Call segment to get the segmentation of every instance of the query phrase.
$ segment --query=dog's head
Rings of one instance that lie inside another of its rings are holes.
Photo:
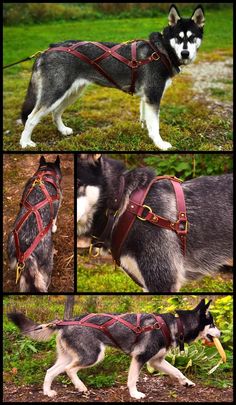
[[[44,156],[41,156],[39,162],[39,166],[38,170],[54,170],[57,175],[60,181],[62,176],[60,165],[60,158],[57,154],[57,156],[54,162],[47,162]]]
[[[190,342],[194,340],[200,339],[204,339],[207,341],[212,342],[214,336],[215,337],[219,338],[221,333],[220,333],[219,329],[215,326],[212,314],[209,311],[209,307],[211,303],[211,299],[207,304],[204,299],[202,299],[198,305],[192,310],[186,310],[188,311],[180,310],[175,311],[180,317],[184,324],[186,339],[187,342]]]
[[[203,35],[203,28],[205,20],[204,13],[202,6],[197,6],[192,15],[191,18],[181,18],[181,17],[175,5],[172,5],[170,8],[168,18],[169,26],[164,29],[163,34],[164,39],[168,42],[177,57],[180,65],[186,65],[194,61],[196,57],[197,50],[201,44],[202,39]]]

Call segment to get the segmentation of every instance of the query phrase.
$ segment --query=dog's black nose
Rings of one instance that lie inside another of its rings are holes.
[[[181,53],[181,55],[183,59],[187,59],[189,56],[189,51],[185,50],[184,49]]]

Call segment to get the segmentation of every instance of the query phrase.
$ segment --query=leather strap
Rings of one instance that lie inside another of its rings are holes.
[[[171,63],[165,55],[159,51],[157,47],[150,41],[137,39],[137,40],[130,41],[114,45],[113,47],[108,47],[102,43],[98,42],[93,42],[87,41],[77,42],[71,46],[61,46],[49,48],[44,52],[64,52],[69,53],[90,65],[91,65],[110,82],[116,87],[121,90],[127,92],[121,88],[121,86],[98,64],[103,60],[111,56],[116,59],[123,63],[131,68],[131,83],[130,88],[128,92],[133,95],[135,91],[135,85],[138,71],[138,67],[151,62],[156,61],[160,59],[165,65],[170,75],[173,76]],[[83,46],[83,45],[92,44],[103,50],[104,52],[103,54],[94,59],[91,59],[77,49]],[[154,52],[147,59],[137,60],[137,44],[138,40],[144,42],[150,46]],[[131,44],[131,60],[126,58],[117,52],[121,48],[129,44]]]
[[[13,230],[13,234],[15,243],[17,262],[21,264],[25,262],[35,249],[39,243],[47,233],[51,227],[53,222],[54,211],[53,202],[55,201],[59,201],[60,197],[58,184],[55,180],[55,178],[59,179],[59,177],[55,171],[48,170],[44,171],[40,170],[32,177],[32,182],[31,186],[28,191],[23,197],[21,201],[20,205],[26,209],[26,211],[16,224]],[[20,246],[19,233],[23,225],[32,213],[35,217],[37,222],[38,233],[37,235],[29,247],[23,252],[21,251]],[[28,200],[29,195],[36,186],[39,186],[41,190],[45,197],[42,201],[34,205],[31,205]],[[42,208],[49,203],[50,211],[50,220],[47,226],[43,227],[43,223],[39,210]],[[50,183],[54,187],[56,191],[56,195],[50,195],[44,183]]]
[[[120,256],[122,247],[136,219],[147,221],[157,226],[176,232],[180,239],[183,255],[186,254],[187,219],[185,201],[183,192],[180,180],[172,176],[158,176],[152,180],[146,188],[135,190],[131,195],[126,210],[121,216],[112,233],[111,246],[112,255],[116,262],[120,265]],[[177,220],[175,223],[152,212],[152,209],[144,204],[145,199],[149,192],[151,187],[159,180],[169,180],[171,183],[175,192],[177,208]]]

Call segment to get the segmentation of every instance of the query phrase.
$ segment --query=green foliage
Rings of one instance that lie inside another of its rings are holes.
[[[172,154],[170,155],[160,154],[149,156],[144,159],[145,164],[154,168],[158,176],[159,175],[164,175],[165,174],[174,175],[184,180],[190,179],[196,177],[203,175],[214,175],[221,174],[233,171],[233,154],[228,154],[221,155],[202,153],[200,154]]]
[[[213,314],[215,323],[219,329],[224,332],[223,333],[221,339],[221,340],[225,347],[229,349],[233,349],[233,297],[229,295],[224,297],[223,297],[216,300],[213,307],[212,306],[210,310]]]

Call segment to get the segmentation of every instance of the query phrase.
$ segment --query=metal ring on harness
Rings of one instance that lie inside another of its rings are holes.
[[[148,206],[147,205],[143,205],[143,209],[144,208],[148,209],[150,213],[152,213],[152,209]],[[142,217],[138,215],[137,214],[137,218],[141,220],[142,221],[146,221],[147,219]]]
[[[156,53],[158,52],[153,52],[151,56],[151,59],[156,61],[160,59],[160,56]]]

